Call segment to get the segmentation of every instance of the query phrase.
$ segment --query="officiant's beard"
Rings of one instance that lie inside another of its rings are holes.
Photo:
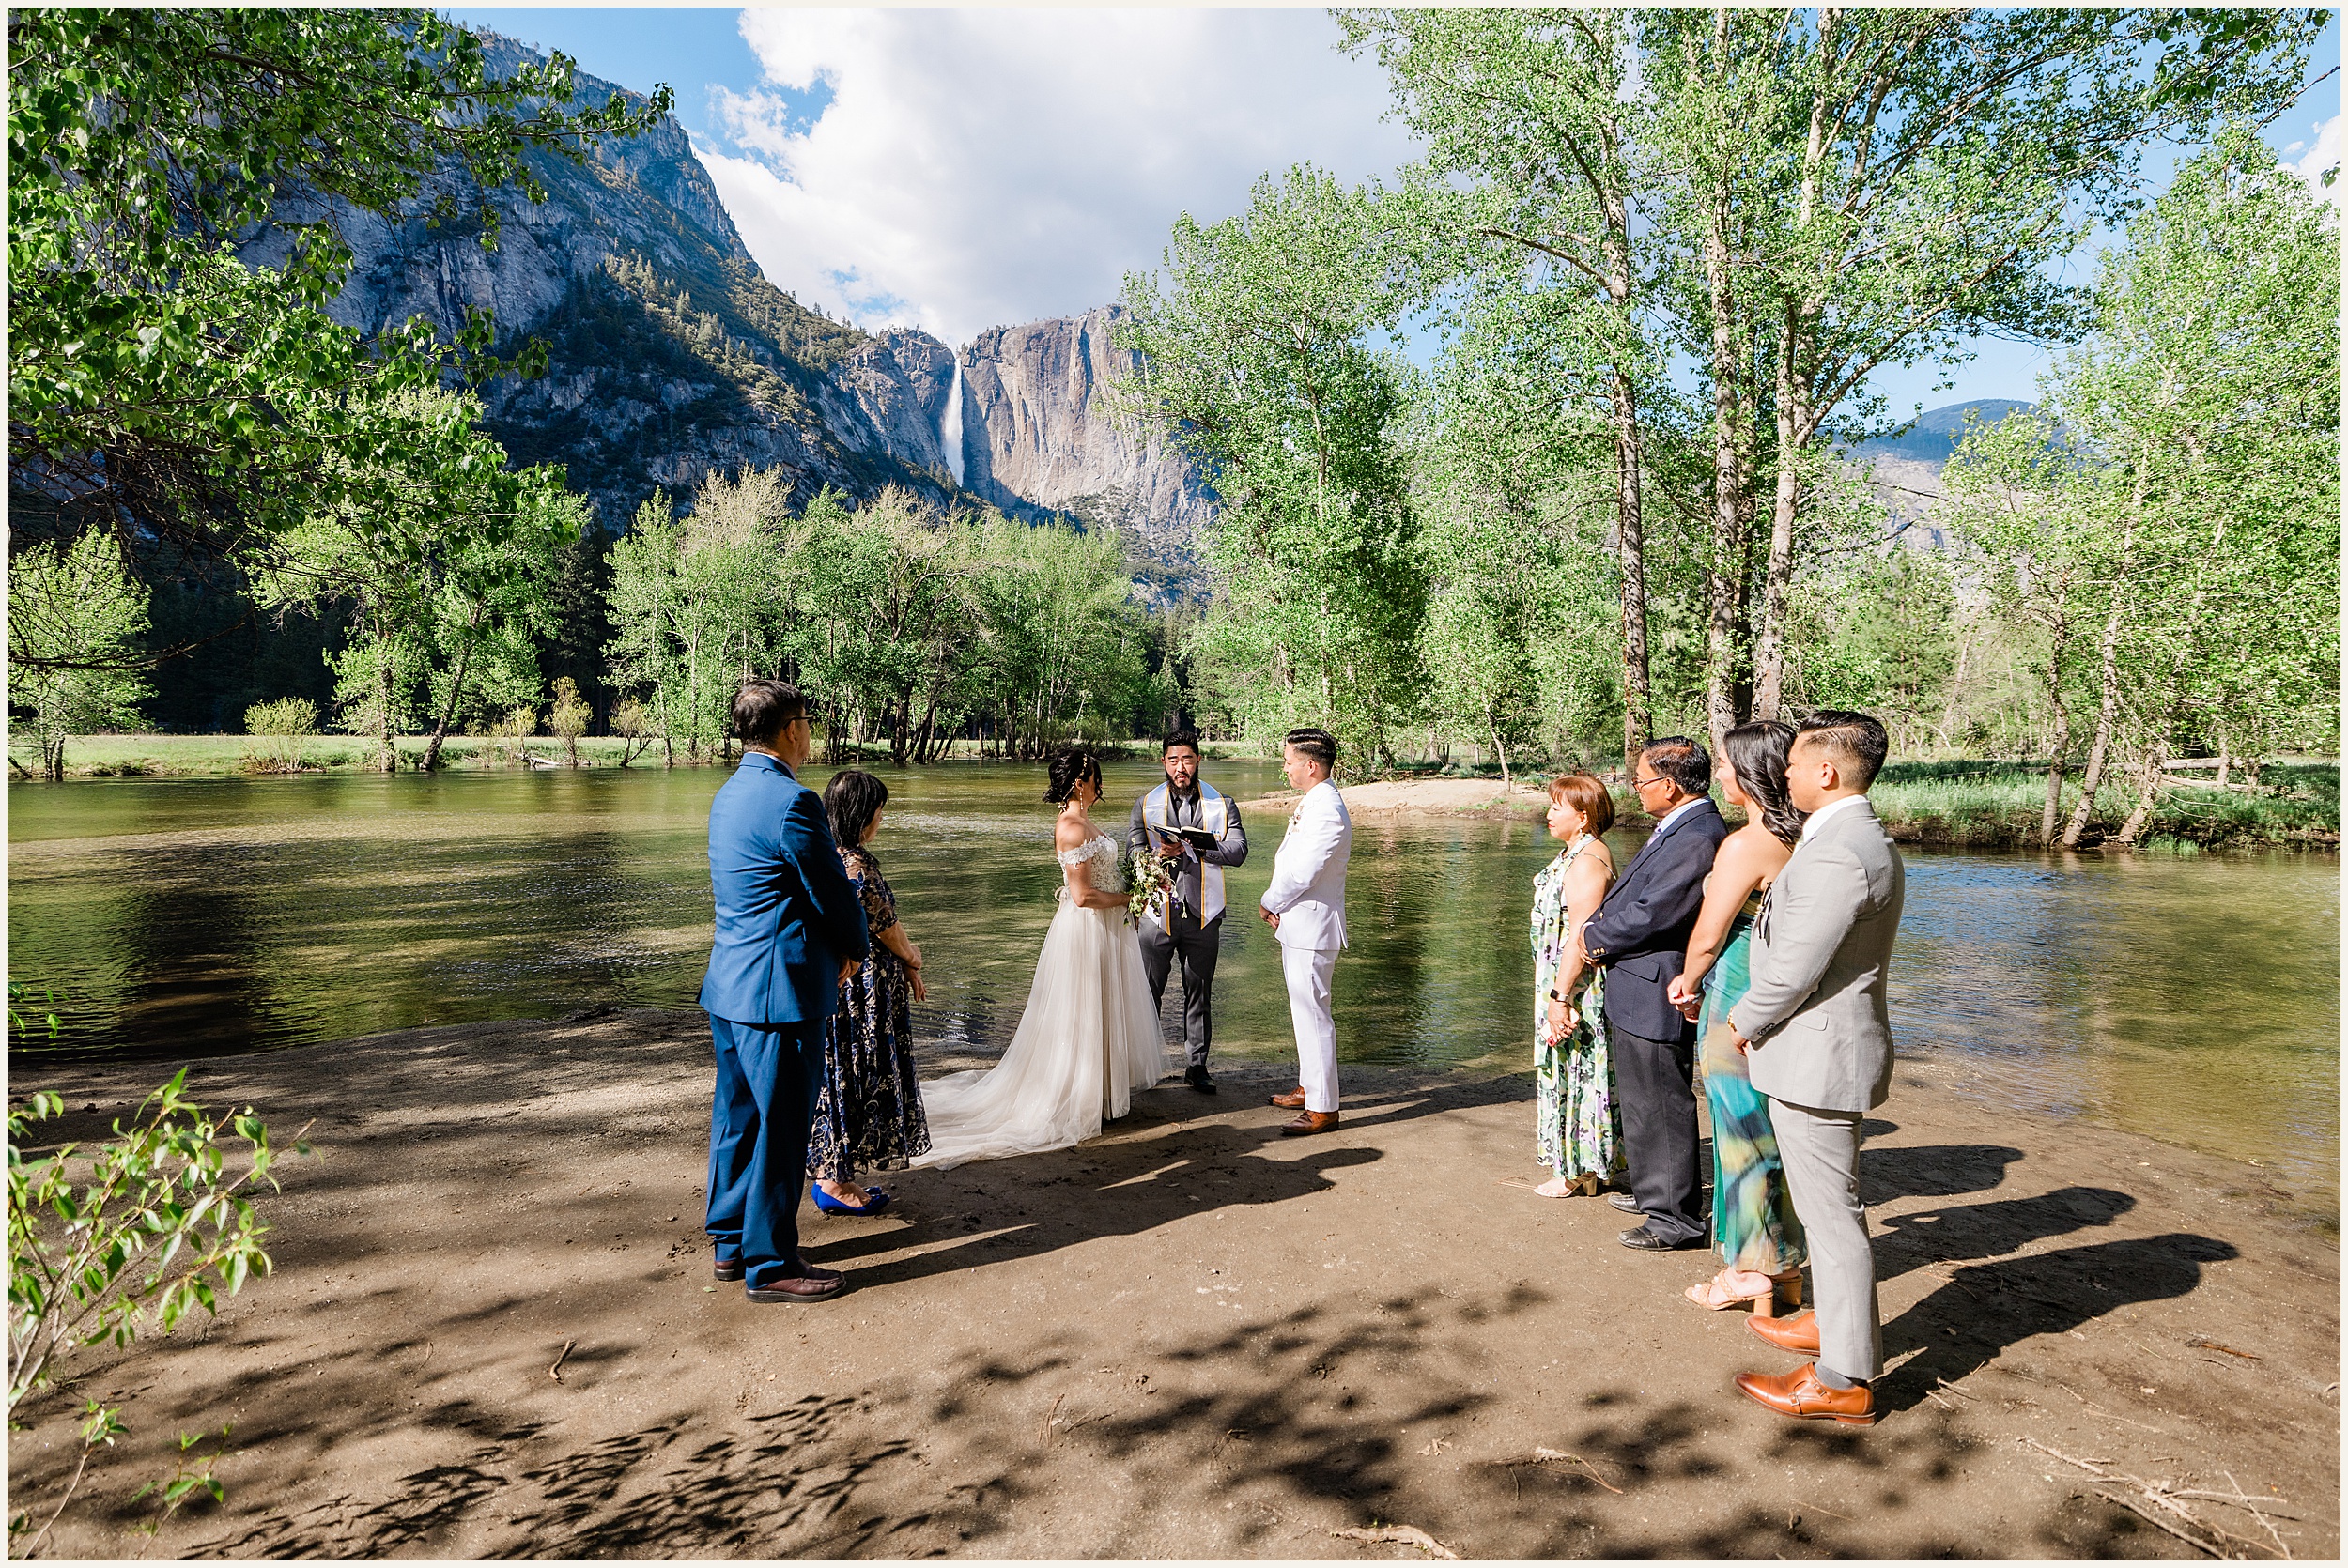
[[[1169,784],[1177,792],[1187,793],[1196,789],[1199,760],[1193,754],[1178,761],[1175,754],[1169,753],[1161,761]],[[1181,774],[1188,774],[1186,778]],[[1179,766],[1182,773],[1177,772]]]

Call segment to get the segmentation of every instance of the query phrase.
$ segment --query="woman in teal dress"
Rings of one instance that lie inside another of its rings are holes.
[[[1702,1068],[1712,1127],[1714,1163],[1713,1233],[1722,1268],[1711,1281],[1687,1288],[1690,1300],[1716,1311],[1749,1301],[1758,1315],[1772,1315],[1780,1293],[1799,1306],[1806,1245],[1788,1193],[1765,1098],[1752,1087],[1744,1056],[1731,1043],[1727,1012],[1750,987],[1751,930],[1767,889],[1790,858],[1803,821],[1787,795],[1784,778],[1791,727],[1765,720],[1728,730],[1715,772],[1726,802],[1743,810],[1746,822],[1722,842],[1706,884],[1706,897],[1672,998],[1689,1018],[1699,1020]]]
[[[1567,845],[1535,880],[1531,933],[1536,973],[1535,1007],[1537,1157],[1554,1176],[1533,1191],[1544,1198],[1596,1194],[1603,1182],[1618,1177],[1624,1169],[1623,1141],[1602,1003],[1602,972],[1590,968],[1580,952],[1579,930],[1597,910],[1615,872],[1602,836],[1614,822],[1614,806],[1603,783],[1588,774],[1571,774],[1551,780],[1548,831]]]

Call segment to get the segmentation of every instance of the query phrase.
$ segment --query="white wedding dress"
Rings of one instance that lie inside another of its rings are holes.
[[[1086,908],[1063,898],[1044,937],[1025,1012],[1001,1060],[993,1068],[948,1074],[920,1084],[932,1148],[911,1164],[949,1168],[967,1161],[1064,1148],[1101,1132],[1104,1121],[1127,1115],[1132,1094],[1180,1069],[1181,1053],[1166,1044],[1151,997],[1136,933],[1126,922],[1123,907]],[[1057,856],[1064,867],[1085,864],[1093,887],[1109,891],[1122,885],[1116,844],[1104,834]]]

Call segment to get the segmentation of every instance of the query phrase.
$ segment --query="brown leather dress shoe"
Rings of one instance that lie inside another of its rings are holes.
[[[1338,1112],[1321,1113],[1305,1109],[1293,1120],[1281,1126],[1279,1130],[1283,1136],[1298,1136],[1335,1130],[1341,1125]]]
[[[1820,1351],[1819,1331],[1815,1313],[1805,1310],[1786,1317],[1766,1317],[1755,1315],[1748,1318],[1747,1325],[1752,1332],[1777,1348],[1815,1357]]]
[[[1878,1421],[1871,1388],[1861,1387],[1835,1391],[1818,1380],[1815,1364],[1805,1364],[1794,1373],[1774,1376],[1748,1373],[1737,1375],[1736,1386],[1748,1396],[1782,1415],[1797,1418],[1828,1419],[1846,1424],[1871,1426]]]
[[[1269,1102],[1275,1107],[1301,1111],[1306,1108],[1306,1091],[1301,1085],[1291,1091],[1269,1097]]]
[[[714,1280],[722,1283],[731,1283],[743,1280],[745,1271],[743,1264],[738,1260],[718,1260],[714,1262],[712,1272]]]
[[[804,1265],[802,1274],[773,1280],[765,1285],[748,1288],[748,1299],[754,1303],[804,1302],[819,1300],[837,1294],[843,1288],[843,1279],[839,1272]]]

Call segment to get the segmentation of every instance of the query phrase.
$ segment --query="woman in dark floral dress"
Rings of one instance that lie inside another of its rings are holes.
[[[857,1169],[898,1169],[932,1146],[913,1060],[910,1004],[926,998],[920,954],[899,920],[892,893],[868,843],[878,830],[888,791],[881,781],[859,770],[842,770],[828,782],[822,798],[846,869],[859,890],[873,943],[870,959],[842,985],[839,1007],[825,1026],[823,1080],[811,1128],[807,1166],[817,1208],[830,1213],[874,1213],[887,1205],[890,1195],[878,1187],[859,1190],[855,1184]]]

